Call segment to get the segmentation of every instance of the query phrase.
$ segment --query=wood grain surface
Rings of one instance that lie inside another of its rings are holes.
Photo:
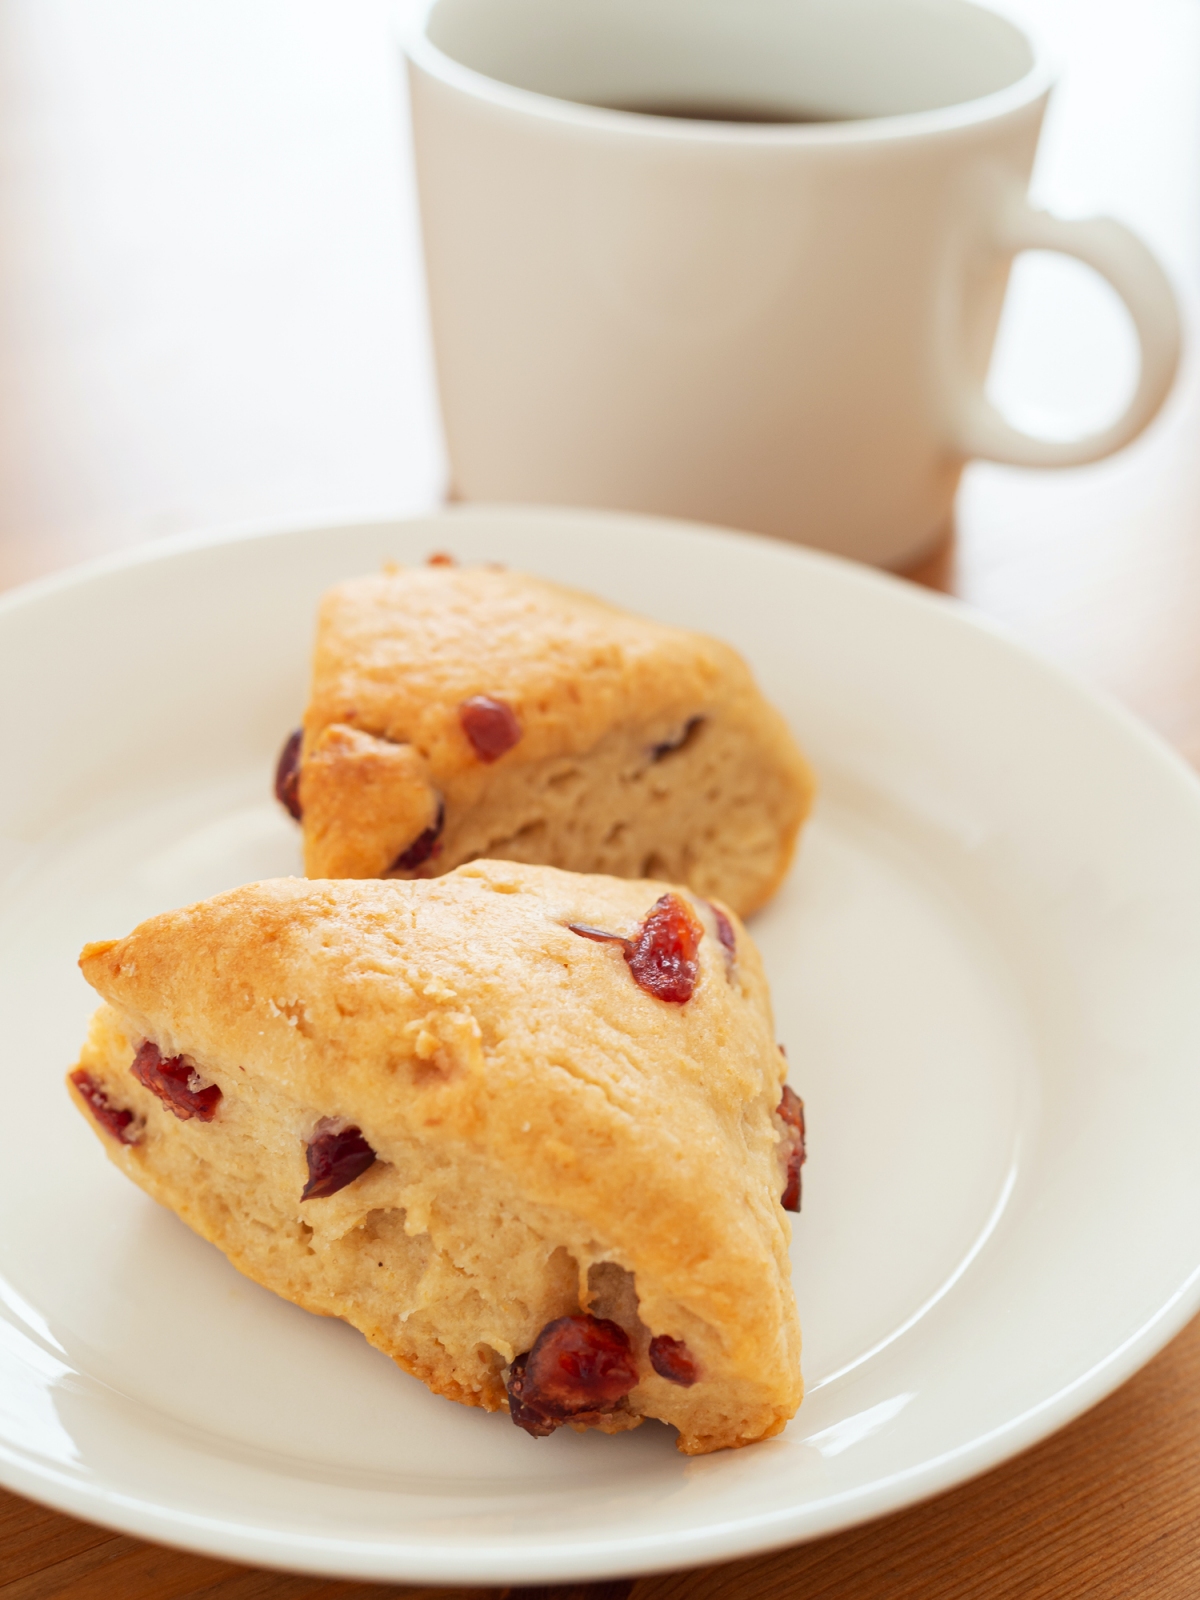
[[[402,98],[385,0],[30,0],[0,0],[0,585],[9,585],[168,531],[241,521],[414,511],[438,503],[445,480],[425,323]],[[924,1505],[801,1547],[706,1570],[538,1590],[387,1587],[265,1572],[147,1545],[0,1492],[0,1600],[360,1600],[379,1595],[612,1600],[918,1600],[1191,1600],[1200,1590],[1200,1324],[1194,1323],[1136,1378],[1067,1429],[1007,1464]],[[964,478],[955,537],[913,578],[963,596],[1039,650],[1118,698],[1200,766],[1200,373],[1192,350],[1168,409],[1141,442],[1101,466],[1047,475],[976,466]],[[1170,268],[1194,331],[1200,299],[1200,5],[1192,0],[1030,0],[1026,9],[1067,63],[1035,179],[1038,196],[1068,212],[1108,211],[1137,226]],[[1018,270],[994,369],[993,389],[1013,411],[1049,406],[1082,423],[1115,408],[1133,369],[1130,337],[1109,296],[1080,270],[1033,258]]]

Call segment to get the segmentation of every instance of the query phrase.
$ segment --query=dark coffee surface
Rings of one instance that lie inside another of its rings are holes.
[[[605,108],[641,115],[664,117],[680,120],[741,124],[772,125],[801,125],[842,122],[856,119],[822,112],[783,107],[693,102],[656,103],[652,102],[627,102],[618,104],[607,102]]]

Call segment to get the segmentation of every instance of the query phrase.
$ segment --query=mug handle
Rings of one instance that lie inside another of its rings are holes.
[[[1121,297],[1133,320],[1140,347],[1140,374],[1136,390],[1125,412],[1108,426],[1067,441],[1039,437],[1012,426],[978,387],[961,384],[950,420],[953,444],[964,457],[1031,467],[1068,467],[1096,461],[1125,446],[1151,422],[1169,393],[1178,367],[1182,340],[1178,305],[1168,277],[1146,245],[1129,228],[1110,218],[1068,220],[1029,205],[1022,190],[1007,184],[1000,188],[992,212],[990,243],[1009,258],[1028,249],[1050,250],[1077,258],[1102,275]]]

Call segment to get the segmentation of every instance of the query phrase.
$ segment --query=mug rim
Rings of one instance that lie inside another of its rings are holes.
[[[819,123],[748,123],[699,120],[598,106],[516,86],[461,63],[432,43],[426,30],[428,18],[438,0],[421,0],[398,7],[397,24],[402,48],[411,65],[460,92],[504,110],[597,133],[653,138],[680,143],[718,143],[736,146],[824,147],[900,141],[963,130],[998,120],[1047,96],[1058,78],[1058,68],[1038,31],[991,5],[974,0],[958,0],[965,8],[986,12],[1005,22],[1025,39],[1033,57],[1029,68],[1019,79],[1001,89],[944,107]]]

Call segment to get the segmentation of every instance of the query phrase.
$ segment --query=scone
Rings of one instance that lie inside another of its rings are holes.
[[[478,861],[432,882],[271,880],[147,921],[126,938],[86,946],[79,964],[104,1000],[69,1085],[118,1167],[259,1282],[309,1310],[343,1318],[440,1396],[510,1414],[529,1433],[546,1435],[562,1424],[619,1432],[650,1416],[674,1425],[688,1454],[746,1444],[778,1433],[801,1401],[800,1345],[782,1197],[797,1205],[802,1140],[758,954],[734,915],[658,883],[578,876],[531,865]]]
[[[478,857],[520,860],[578,871],[681,882],[747,915],[768,899],[786,871],[813,794],[812,777],[783,719],[764,699],[744,661],[732,648],[705,636],[645,620],[550,583],[497,569],[440,565],[393,571],[340,584],[324,597],[319,614],[310,704],[279,762],[276,791],[304,828],[305,871],[310,878],[431,877]]]

